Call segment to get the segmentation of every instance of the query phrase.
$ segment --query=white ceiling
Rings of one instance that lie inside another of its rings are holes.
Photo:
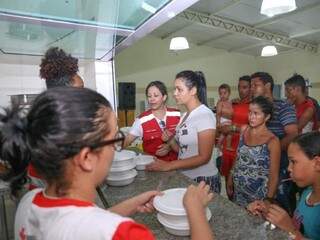
[[[289,51],[306,51],[314,53],[320,51],[318,47],[320,43],[320,0],[296,0],[297,8],[295,11],[270,18],[259,13],[262,0],[201,0],[184,12],[204,16],[223,22],[253,30],[259,34],[254,35],[246,34],[242,31],[235,30],[235,28],[227,29],[229,25],[219,26],[202,21],[200,22],[196,17],[192,19],[187,18],[181,14],[171,20],[153,31],[152,35],[164,39],[179,36],[187,37],[188,41],[194,44],[207,46],[225,49],[232,52],[239,52],[250,55],[259,56],[263,46],[272,43],[264,37],[260,37],[259,32],[263,32],[265,36],[270,34],[274,36],[272,45],[276,45],[278,52],[283,53]],[[274,42],[276,36],[285,39],[285,42]],[[299,40],[299,46],[295,45]],[[307,47],[300,47],[302,45]]]

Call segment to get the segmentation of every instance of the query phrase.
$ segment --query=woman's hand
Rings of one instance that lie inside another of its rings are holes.
[[[192,208],[197,206],[204,209],[213,198],[213,193],[209,193],[210,187],[208,184],[207,186],[203,180],[198,186],[190,185],[187,190],[184,196],[183,201],[184,206],[188,209],[188,208]]]
[[[191,227],[191,239],[211,240],[213,239],[213,234],[208,222],[205,209],[208,204],[213,198],[213,193],[209,193],[210,187],[202,181],[198,186],[190,185],[187,190],[184,196],[183,201],[186,210],[189,223]]]
[[[170,162],[165,161],[157,159],[156,157],[155,160],[155,161],[150,164],[146,166],[146,170],[151,171],[168,171],[172,170],[171,167],[171,166]]]
[[[285,210],[278,206],[274,204],[271,204],[265,217],[271,223],[275,225],[283,230],[288,231],[286,232],[291,232],[295,230],[295,227],[291,218],[287,212]]]
[[[227,194],[230,199],[233,197],[234,190],[233,183],[233,178],[231,173],[230,173],[227,180],[227,187],[226,191],[227,189]]]
[[[122,216],[131,216],[131,215],[136,213],[137,212],[145,213],[149,213],[154,211],[153,203],[153,198],[157,195],[162,195],[162,193],[158,191],[148,191],[126,200],[119,203],[119,204],[115,205],[108,209],[110,211],[118,214]]]
[[[172,138],[174,135],[173,133],[166,129],[163,131],[163,132],[161,137],[163,142],[167,142],[172,139]]]
[[[252,202],[247,206],[247,210],[254,215],[259,216],[264,216],[264,214],[268,211],[268,207],[266,203],[260,200],[255,200],[257,201]]]
[[[145,192],[136,196],[131,199],[133,205],[136,210],[136,212],[145,213],[150,213],[154,211],[153,202],[154,197],[157,195],[161,195],[162,193],[158,191],[147,191],[149,192]]]
[[[158,148],[158,149],[155,154],[157,156],[161,156],[159,157],[167,155],[170,151],[171,148],[170,147],[168,144],[161,144]]]

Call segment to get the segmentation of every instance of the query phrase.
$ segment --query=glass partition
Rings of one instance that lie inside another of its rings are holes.
[[[50,46],[59,46],[79,58],[100,59],[108,52],[113,49],[116,44],[123,40],[131,34],[142,24],[167,4],[171,0],[59,0],[55,1],[49,0],[0,0],[0,48],[3,53],[13,54],[34,55],[42,55]]]

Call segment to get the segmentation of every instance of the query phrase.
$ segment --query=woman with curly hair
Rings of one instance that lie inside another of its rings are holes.
[[[44,57],[41,61],[40,68],[40,77],[46,80],[46,84],[47,88],[62,86],[84,87],[83,79],[77,74],[79,69],[78,66],[78,59],[71,56],[71,54],[67,54],[64,50],[57,47],[52,47],[47,50]]]
[[[57,47],[50,47],[46,52],[44,57],[41,61],[40,68],[40,77],[46,80],[46,85],[48,89],[55,87],[60,87],[67,86],[83,88],[84,87],[84,83],[81,77],[77,74],[78,70],[78,59],[73,57],[69,54],[67,54],[64,50]],[[29,189],[31,190],[37,187],[45,187],[45,183],[42,176],[36,171],[31,163],[28,168],[28,175],[30,179]]]

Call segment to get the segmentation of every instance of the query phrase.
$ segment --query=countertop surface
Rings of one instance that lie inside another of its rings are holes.
[[[215,239],[222,240],[244,239],[249,240],[257,239],[261,240],[268,239],[275,239],[279,240],[284,239],[288,239],[288,235],[284,232],[277,228],[273,230],[266,230],[263,224],[265,220],[249,215],[247,211],[241,208],[225,198],[219,195],[215,195],[214,199],[210,202],[209,207],[212,213],[212,217],[209,223],[214,231]],[[145,191],[157,189],[159,186],[160,181],[161,183],[160,190],[164,190],[172,188],[176,188],[187,187],[192,181],[178,172],[150,172],[138,171],[138,174],[133,183],[129,185],[121,187],[113,187],[109,186],[103,187],[103,192],[108,202],[112,206],[122,201]],[[180,237],[172,235],[166,232],[163,226],[156,220],[156,212],[149,214],[137,214],[131,217],[138,222],[144,224],[150,228],[155,235],[157,239],[164,239],[168,240],[175,239],[189,239],[189,237]]]

